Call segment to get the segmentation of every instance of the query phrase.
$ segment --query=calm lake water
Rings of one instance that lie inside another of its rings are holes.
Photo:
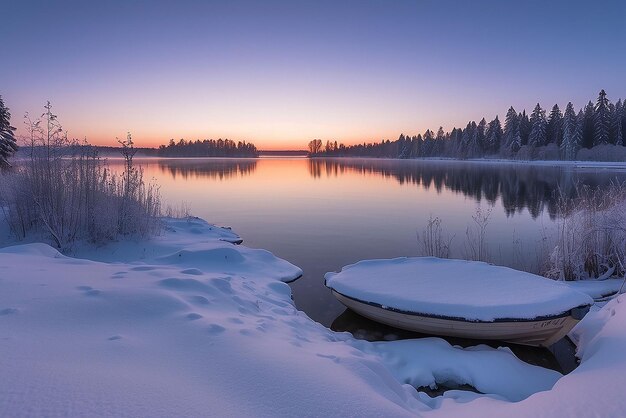
[[[490,261],[532,271],[545,253],[544,242],[554,224],[556,214],[554,192],[558,187],[569,193],[576,182],[598,186],[626,177],[624,172],[602,169],[460,162],[358,159],[260,158],[256,159],[138,159],[146,179],[155,178],[166,205],[179,206],[183,201],[194,215],[220,225],[230,226],[243,237],[245,245],[267,249],[302,268],[305,276],[291,285],[297,306],[318,322],[330,326],[344,310],[323,285],[324,272],[339,270],[342,266],[364,259],[420,255],[417,234],[423,230],[431,215],[441,217],[444,235],[452,237],[452,255],[462,257],[467,251],[466,228],[472,225],[477,208],[491,212],[486,231]],[[110,164],[118,165],[118,161],[109,160]]]
[[[159,185],[165,204],[176,206],[185,201],[193,214],[219,225],[230,226],[243,237],[245,245],[267,249],[302,268],[305,275],[291,285],[296,305],[313,319],[336,330],[347,330],[370,339],[398,338],[402,335],[363,319],[345,309],[324,286],[324,273],[338,270],[343,266],[363,259],[421,255],[417,234],[422,231],[431,215],[441,218],[444,235],[452,237],[452,256],[463,257],[467,249],[466,230],[477,210],[491,211],[486,231],[491,262],[534,271],[545,255],[546,240],[555,224],[556,208],[554,193],[558,188],[569,194],[577,182],[601,187],[617,179],[625,180],[626,172],[609,169],[562,167],[502,163],[498,164],[477,162],[350,159],[260,158],[256,159],[139,159],[146,178],[154,178]]]

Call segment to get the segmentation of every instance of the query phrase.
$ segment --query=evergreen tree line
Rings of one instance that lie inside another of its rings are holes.
[[[581,149],[591,149],[597,146],[612,145],[622,147],[626,146],[626,104],[620,99],[614,104],[609,101],[604,90],[601,90],[595,104],[591,101],[582,109],[576,112],[571,102],[567,103],[564,114],[556,103],[546,117],[546,110],[538,103],[530,115],[524,110],[518,113],[512,106],[507,110],[503,126],[497,115],[490,123],[484,117],[478,123],[471,121],[463,128],[453,128],[451,132],[445,132],[441,126],[436,133],[429,129],[422,135],[410,136],[401,134],[396,141],[383,140],[379,143],[361,144],[350,146],[329,141],[323,146],[322,141],[318,139],[311,141],[308,147],[310,156],[350,156],[402,158],[438,157],[461,158],[477,158],[489,156],[524,159],[560,159],[571,160],[576,159]]]
[[[9,109],[5,105],[1,95],[0,97],[0,169],[5,169],[10,167],[9,159],[18,149],[15,133],[16,128],[12,126],[10,122],[11,116]]]
[[[181,139],[177,142],[171,139],[168,145],[161,145],[157,151],[157,155],[165,157],[258,157],[259,153],[255,145],[244,141],[240,141],[236,143],[232,140],[219,138],[221,139],[215,140],[211,139],[205,140],[188,141]]]

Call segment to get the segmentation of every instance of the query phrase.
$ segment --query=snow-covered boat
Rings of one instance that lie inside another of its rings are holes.
[[[376,321],[400,328],[423,333],[476,339],[499,340],[520,344],[536,346],[550,346],[565,336],[588,311],[593,300],[589,295],[575,290],[561,283],[532,274],[481,262],[422,257],[382,260],[366,260],[345,267],[338,273],[330,272],[325,275],[326,285],[340,302],[361,315]]]

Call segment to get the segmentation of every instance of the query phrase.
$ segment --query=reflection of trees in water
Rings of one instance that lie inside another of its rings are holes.
[[[584,184],[594,187],[605,187],[617,177],[624,181],[625,174],[605,173],[574,171],[570,168],[563,167],[511,164],[488,164],[453,162],[356,159],[308,159],[308,166],[311,177],[336,176],[349,172],[370,175],[374,174],[387,178],[394,178],[400,184],[414,184],[427,190],[434,187],[438,194],[444,189],[471,197],[478,202],[484,199],[493,206],[499,197],[508,216],[527,208],[534,219],[546,210],[553,219],[556,215],[556,191],[560,187],[566,197],[574,198],[577,184]]]
[[[196,160],[184,161],[178,160],[176,161],[159,161],[158,164],[161,171],[165,173],[169,173],[174,179],[179,176],[185,179],[192,178],[197,178],[226,179],[238,176],[244,176],[252,174],[256,169],[257,160]]]

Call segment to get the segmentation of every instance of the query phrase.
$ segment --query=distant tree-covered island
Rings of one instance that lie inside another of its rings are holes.
[[[259,152],[254,144],[243,141],[236,142],[232,140],[219,138],[218,140],[208,139],[195,141],[182,139],[178,141],[171,139],[168,145],[161,145],[157,150],[157,155],[163,157],[250,157],[255,158],[259,156]]]
[[[620,98],[615,104],[609,101],[605,92],[601,90],[595,104],[591,101],[582,109],[576,112],[572,103],[568,102],[564,114],[556,103],[546,117],[546,110],[538,103],[529,117],[525,110],[518,113],[512,106],[508,109],[503,125],[497,115],[490,123],[484,117],[478,123],[471,121],[463,128],[454,128],[448,133],[440,126],[436,133],[429,129],[424,133],[413,136],[402,134],[394,141],[386,140],[376,143],[366,143],[347,146],[333,141],[311,140],[308,145],[309,157],[331,157],[426,158],[430,157],[453,158],[498,158],[528,160],[577,160],[626,161],[626,105]]]

